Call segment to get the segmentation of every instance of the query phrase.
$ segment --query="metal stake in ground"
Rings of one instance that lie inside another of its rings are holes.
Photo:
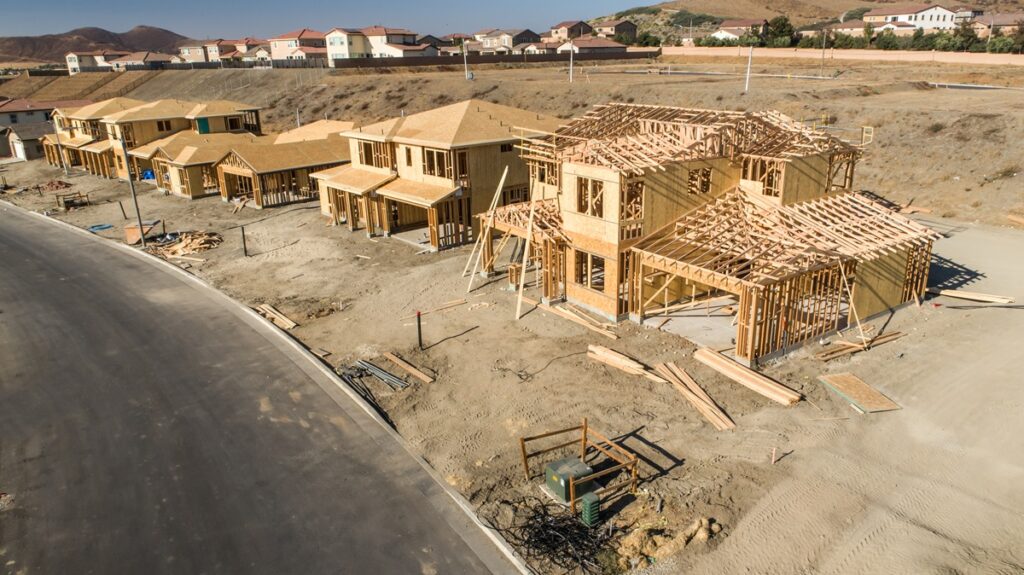
[[[418,345],[420,350],[423,351],[423,343],[421,321],[421,312],[417,310],[416,315],[416,319],[418,339]]]
[[[141,214],[137,198],[136,191],[130,168],[128,171],[128,181],[137,219],[141,241],[141,245],[144,249],[146,246],[146,234],[141,217]],[[128,166],[128,151],[123,134],[120,141],[123,156],[124,156],[126,166]]]
[[[244,226],[240,226],[241,234],[241,239],[243,251],[243,257],[248,257],[247,248],[246,238],[245,233]]]

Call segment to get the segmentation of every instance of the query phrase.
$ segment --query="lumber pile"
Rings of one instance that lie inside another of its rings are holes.
[[[637,375],[645,377],[657,383],[668,383],[668,380],[664,379],[660,376],[648,370],[647,366],[625,355],[605,347],[596,345],[588,345],[587,357],[610,366],[632,375]]]
[[[1008,304],[1016,302],[1014,298],[1010,296],[1003,296],[957,290],[943,289],[931,287],[926,290],[930,294],[956,298],[986,303]]]
[[[167,258],[189,259],[182,257],[188,254],[198,253],[212,249],[218,246],[224,241],[220,234],[212,232],[201,232],[191,231],[168,235],[177,239],[167,243],[153,246],[147,249],[152,253]]]
[[[609,324],[603,324],[583,313],[575,312],[570,309],[551,306],[546,304],[540,304],[541,308],[554,314],[578,324],[594,332],[602,335],[610,339],[617,340],[618,336],[605,327]]]
[[[901,332],[892,332],[881,335],[878,335],[861,343],[842,340],[835,341],[825,350],[814,355],[814,357],[819,360],[826,361],[867,350],[877,345],[883,344],[903,337],[905,334]]]
[[[800,401],[802,395],[757,372],[743,366],[715,351],[707,348],[697,349],[694,356],[697,360],[732,380],[758,393],[767,398],[787,406],[792,405]]]
[[[262,304],[253,309],[271,321],[276,325],[282,329],[289,330],[299,325],[283,314],[279,310],[268,304]]]
[[[736,425],[731,419],[692,378],[689,374],[672,362],[656,365],[654,371],[672,384],[681,395],[694,406],[701,415],[719,431],[734,429]]]

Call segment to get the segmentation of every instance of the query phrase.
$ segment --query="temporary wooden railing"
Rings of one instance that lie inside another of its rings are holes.
[[[530,479],[529,459],[575,445],[579,445],[579,454],[581,461],[586,461],[588,449],[592,448],[618,464],[581,478],[569,478],[569,502],[572,514],[576,514],[576,485],[588,482],[625,470],[628,474],[622,479],[593,492],[600,497],[617,491],[629,485],[630,492],[635,492],[638,481],[638,458],[636,454],[617,444],[603,434],[589,427],[587,419],[583,418],[581,425],[568,428],[520,438],[520,449],[526,480]],[[529,442],[569,433],[580,432],[580,437],[549,447],[531,452],[526,448]],[[598,439],[592,442],[591,437]]]

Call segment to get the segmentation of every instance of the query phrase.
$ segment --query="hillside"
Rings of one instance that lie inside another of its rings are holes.
[[[84,51],[106,49],[117,49],[134,51],[148,50],[164,52],[173,52],[176,43],[185,37],[168,30],[149,26],[137,26],[126,32],[116,33],[100,28],[91,27],[75,29],[65,33],[36,36],[0,37],[0,61],[22,61],[63,62],[65,54],[69,51]]]
[[[726,3],[715,0],[673,0],[649,6],[641,6],[593,19],[597,21],[617,17],[625,17],[635,22],[641,33],[647,32],[673,43],[689,35],[689,27],[692,20],[695,36],[713,30],[720,19],[737,18],[771,18],[785,14],[797,27],[838,18],[847,11],[859,8],[873,8],[885,5],[913,3],[909,2],[890,2],[875,0],[774,0],[767,2],[760,0],[734,0]],[[988,13],[1024,12],[1024,0],[982,0],[973,3]]]

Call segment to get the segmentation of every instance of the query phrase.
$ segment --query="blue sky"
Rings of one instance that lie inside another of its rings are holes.
[[[540,33],[561,20],[593,18],[642,4],[647,0],[523,0],[495,2],[484,0],[395,0],[359,1],[301,0],[297,2],[274,0],[248,0],[241,2],[210,0],[117,0],[42,0],[30,1],[4,0],[0,9],[0,36],[15,36],[57,33],[80,27],[94,26],[117,32],[126,31],[138,23],[166,28],[183,35],[200,38],[253,36],[267,38],[299,28],[308,27],[325,31],[335,27],[359,27],[377,24],[408,28],[420,33],[446,34],[452,32],[470,32],[487,27],[528,28]]]

